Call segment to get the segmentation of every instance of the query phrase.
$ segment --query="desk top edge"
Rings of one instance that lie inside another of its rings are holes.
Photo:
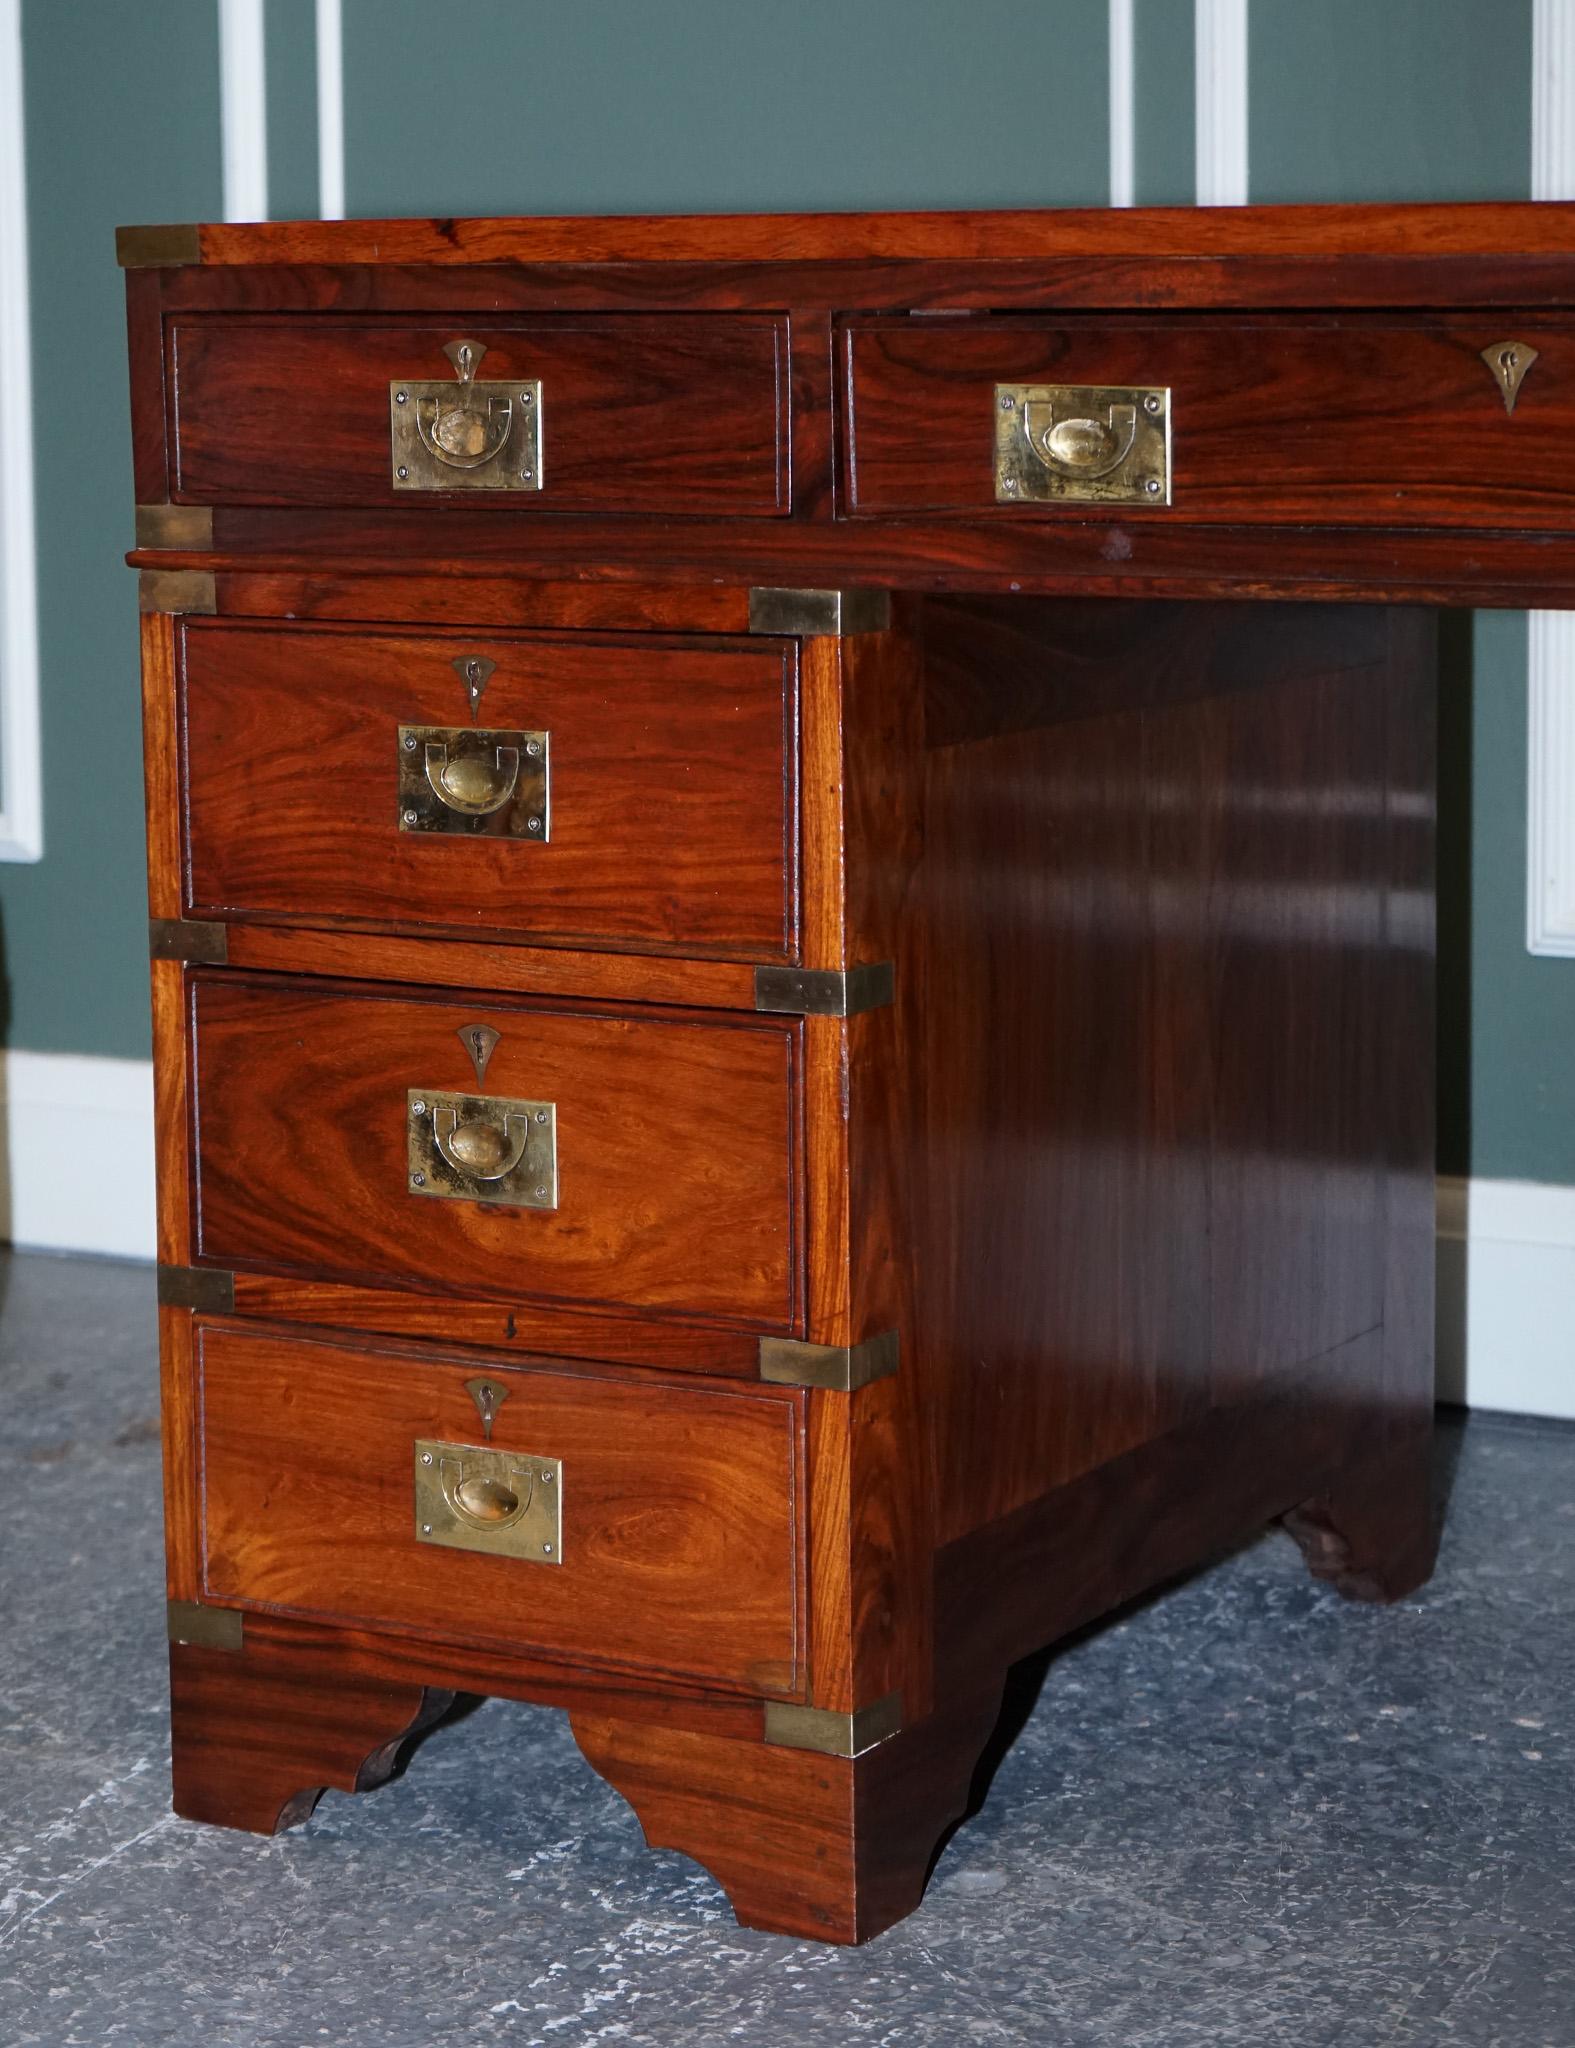
[[[601,264],[720,264],[903,261],[1011,263],[1082,258],[1210,261],[1575,256],[1575,204],[1530,201],[1163,208],[459,218],[228,223],[120,228],[116,245],[122,266]]]

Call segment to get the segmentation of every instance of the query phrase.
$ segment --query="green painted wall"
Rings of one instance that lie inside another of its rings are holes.
[[[1098,0],[689,0],[665,6],[629,0],[467,0],[463,34],[440,32],[428,0],[344,0],[348,209],[353,213],[672,211],[1105,203],[1108,187],[1107,7]]]
[[[265,0],[265,72],[269,214],[276,219],[312,217],[319,209],[315,0]]]
[[[470,0],[462,34],[444,32],[426,0],[344,0],[348,202],[354,213],[560,211],[1103,203],[1108,167],[1105,0],[727,0]],[[134,598],[121,562],[131,523],[120,281],[111,258],[118,221],[214,218],[220,209],[216,10],[211,0],[25,0],[46,782],[44,863],[0,868],[11,1043],[44,1050],[146,1053]],[[1446,620],[1442,944],[1444,1165],[1450,1170],[1575,1182],[1575,965],[1524,952],[1525,629],[1518,615]],[[1530,0],[1250,0],[1252,197],[1262,199],[1524,196],[1529,158]],[[1183,0],[1136,0],[1135,174],[1141,202],[1186,202],[1193,196],[1193,9]],[[312,0],[268,0],[269,181],[276,215],[314,211],[317,175]],[[56,363],[101,404],[57,403]]]
[[[216,8],[206,4],[128,5],[122,0],[25,0],[23,15],[45,805],[45,859],[37,865],[0,864],[0,905],[10,1044],[32,1049],[142,1056],[149,1048],[135,580],[121,559],[132,541],[133,506],[125,360],[124,294],[112,239],[118,222],[211,218],[221,206]]]

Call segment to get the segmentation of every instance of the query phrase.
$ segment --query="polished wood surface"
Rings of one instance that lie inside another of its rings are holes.
[[[1431,1568],[1434,605],[1575,603],[1567,486],[1546,459],[1575,406],[1575,207],[1488,207],[207,226],[127,281],[137,499],[208,507],[212,545],[143,546],[134,564],[211,576],[213,616],[143,621],[151,910],[222,960],[154,963],[161,1255],[234,1309],[162,1308],[170,1597],[243,1611],[240,1648],[173,1650],[178,1809],[267,1830],[331,1784],[357,1785],[439,1695],[491,1691],[555,1705],[649,1832],[713,1869],[749,1925],[860,1941],[909,1910],[968,1788],[1010,1664],[1283,1517],[1316,1575],[1353,1598],[1399,1598]],[[991,407],[997,380],[1170,384],[1176,485],[1170,507],[996,506]],[[495,659],[479,722],[553,731],[553,841],[402,841],[394,812],[396,725],[469,723],[451,658]],[[485,501],[390,489],[388,380],[444,377],[443,341],[485,341],[482,376],[544,377],[547,489]],[[417,1436],[478,1441],[466,1376],[508,1381],[495,1439],[566,1459],[569,1561],[554,1570],[417,1543],[410,1457]],[[407,1189],[406,1091],[474,1089],[461,1025],[501,1030],[482,1092],[557,1103],[561,1190],[551,1213],[422,1198]],[[889,624],[864,632],[753,636],[750,586],[890,591]],[[757,1013],[756,970],[788,962],[822,976],[889,962],[895,997],[854,1015]],[[875,1345],[894,1370],[847,1390],[763,1382],[763,1337],[834,1379]],[[1478,350],[1513,338],[1540,350],[1511,416]],[[791,1700],[833,1752],[785,1744],[773,1715]]]
[[[326,1674],[320,1659],[301,1647],[241,1657],[225,1651],[172,1644],[170,1655],[174,1810],[184,1818],[267,1834],[302,1823],[327,1788],[360,1793],[386,1782],[406,1741],[445,1712],[452,1695],[379,1679],[359,1680],[344,1671]]]
[[[340,920],[613,949],[633,947],[764,960],[796,953],[796,682],[793,649],[779,642],[548,640],[469,631],[402,635],[359,628],[264,627],[197,619],[183,624],[181,662],[190,914]],[[390,786],[401,724],[460,730],[471,726],[548,732],[551,828],[545,844],[514,836],[390,832],[398,807]],[[453,663],[474,655],[494,664],[475,715]]]
[[[199,1324],[196,1340],[201,1381],[203,1596],[217,1603],[500,1646],[586,1665],[643,1668],[764,1696],[796,1696],[803,1689],[803,1398],[794,1389],[709,1387],[592,1371],[499,1365],[484,1355],[308,1340],[285,1329]],[[466,1380],[486,1371],[505,1392],[487,1441],[497,1450],[561,1459],[562,1562],[537,1564],[414,1541],[414,1442],[482,1445],[483,1431]]]
[[[400,379],[447,382],[453,374],[443,346],[462,337],[486,350],[475,375],[484,381],[541,380],[542,469],[550,492],[472,493],[483,509],[530,510],[535,503],[574,511],[725,512],[731,516],[774,515],[785,507],[788,483],[785,438],[786,331],[781,321],[728,317],[704,322],[639,316],[504,323],[468,319],[462,336],[451,322],[193,320],[167,326],[173,458],[171,497],[178,502],[409,505],[415,495],[395,489],[389,449],[389,384]]]
[[[996,382],[1170,388],[1172,503],[1190,519],[1221,523],[1442,526],[1479,524],[1566,531],[1575,508],[1575,478],[1539,454],[1538,441],[1566,438],[1575,424],[1575,324],[1496,308],[1465,319],[1340,314],[1184,319],[1089,314],[1061,321],[979,318],[957,323],[890,318],[852,323],[839,335],[848,418],[848,510],[859,515],[947,513],[1003,519],[1083,517],[1078,505],[998,505],[989,451]],[[1538,352],[1512,416],[1481,352],[1508,337]],[[1167,519],[1171,508],[1136,506],[1128,515],[1135,525]]]
[[[867,1940],[917,1906],[938,1841],[965,1809],[975,1762],[997,1717],[1001,1689],[995,1683],[858,1758],[844,1759],[742,1742],[726,1735],[588,1712],[571,1715],[573,1734],[590,1764],[630,1801],[651,1847],[673,1847],[701,1862],[722,1883],[740,1923],[777,1933],[849,1943]]]
[[[212,973],[193,978],[196,1248],[201,1259],[225,1265],[508,1299],[513,1296],[599,1307],[630,1305],[762,1329],[789,1330],[798,1318],[802,1292],[794,1021],[579,1011],[495,1000],[479,1007],[415,995],[356,993]],[[407,1098],[413,1088],[555,1103],[559,1189],[556,1209],[515,1208],[422,1196],[408,1187]],[[479,1089],[459,1031],[478,1020],[502,1033]]]
[[[454,218],[203,224],[197,231],[197,260],[202,266],[442,266],[475,270],[489,287],[491,265],[656,265],[665,290],[669,266],[890,261],[1152,263],[1324,264],[1351,259],[1416,267],[1441,258],[1480,259],[1530,269],[1540,257],[1575,257],[1575,211],[1565,205],[1485,204],[1355,204],[1193,208],[848,212],[757,215]],[[1222,285],[1207,267],[1193,282],[1191,298],[1209,300]]]
[[[1420,931],[1386,949],[1431,841],[1431,787],[1390,787],[1386,732],[1432,720],[1428,623],[1406,612],[1019,604],[985,622],[974,610],[941,626],[928,675],[925,834],[898,971],[910,1073],[916,1326],[942,1542],[960,1536],[1146,1439],[1383,1325],[1390,1120],[1431,1113],[1430,1061],[1403,1075],[1382,1053]]]

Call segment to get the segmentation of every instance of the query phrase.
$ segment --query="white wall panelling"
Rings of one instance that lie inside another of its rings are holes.
[[[1129,207],[1135,203],[1135,27],[1134,16],[1135,0],[1108,0],[1109,22],[1109,204],[1114,207]]]
[[[153,1074],[150,1061],[8,1051],[0,1060],[0,1121],[4,1127],[7,1170],[0,1188],[0,1237],[25,1247],[145,1259],[155,1257]],[[91,1172],[81,1171],[82,1160],[93,1161]]]
[[[1248,200],[1248,0],[1195,0],[1195,53],[1196,197],[1199,205],[1240,205]]]
[[[1438,1185],[1438,1385],[1441,1398],[1474,1407],[1575,1420],[1575,1188],[1506,1181],[1444,1179]]]
[[[42,855],[42,801],[38,627],[33,453],[31,352],[21,20],[21,0],[0,0],[0,394],[0,680],[0,860],[37,861]]]
[[[345,215],[345,165],[342,0],[315,0],[319,172],[319,212],[323,219],[340,219]]]
[[[264,0],[218,0],[223,192],[224,217],[230,221],[258,221],[268,219],[266,80],[264,33]]]
[[[1575,957],[1575,615],[1538,611],[1529,617],[1528,671],[1527,944],[1533,954]],[[1533,0],[1530,196],[1536,200],[1575,199],[1575,0]]]

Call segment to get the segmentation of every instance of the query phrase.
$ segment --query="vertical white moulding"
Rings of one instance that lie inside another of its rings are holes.
[[[1575,958],[1575,649],[1575,615],[1540,610],[1528,618],[1527,942],[1532,954]],[[1575,89],[1575,4],[1570,0],[1533,0],[1530,196],[1538,201],[1575,199],[1575,111],[1569,102]]]

